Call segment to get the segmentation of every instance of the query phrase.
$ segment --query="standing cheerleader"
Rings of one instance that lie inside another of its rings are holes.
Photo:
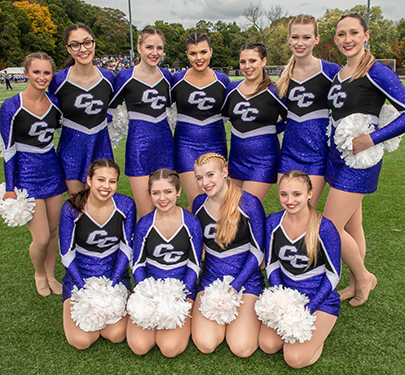
[[[109,71],[94,66],[93,61],[95,50],[95,38],[93,32],[88,26],[81,24],[75,24],[68,27],[64,33],[64,42],[70,57],[66,64],[67,68],[57,73],[50,85],[49,91],[57,95],[60,101],[63,113],[62,132],[57,151],[65,176],[69,196],[81,190],[85,187],[88,166],[95,160],[102,158],[113,158],[112,150],[107,127],[107,109],[113,93],[114,75]]]
[[[307,15],[299,15],[290,20],[288,40],[293,55],[290,59],[277,84],[277,88],[280,98],[286,98],[288,107],[287,122],[285,126],[278,171],[280,177],[284,173],[294,169],[303,171],[310,176],[314,190],[311,202],[315,208],[323,191],[326,183],[324,179],[328,152],[326,129],[329,122],[329,109],[327,101],[327,95],[332,81],[339,69],[339,65],[318,59],[313,54],[313,49],[319,42],[318,25],[314,17]]]
[[[54,130],[60,127],[59,122],[61,115],[57,98],[53,95],[45,92],[55,72],[55,65],[53,59],[43,52],[36,52],[27,56],[24,63],[25,73],[29,80],[28,88],[20,94],[5,100],[0,109],[0,128],[2,140],[5,146],[4,157],[4,166],[6,182],[6,192],[3,199],[11,198],[17,199],[13,188],[26,189],[30,197],[35,198],[35,210],[32,220],[27,223],[32,236],[32,242],[29,249],[31,259],[35,269],[35,279],[37,291],[41,296],[47,296],[52,292],[56,294],[62,294],[62,285],[54,279],[54,270],[58,247],[57,242],[57,228],[62,202],[62,193],[67,190],[62,171],[54,149],[53,136]]]
[[[267,74],[265,70],[267,59],[267,52],[265,46],[260,43],[247,43],[241,47],[240,58],[240,68],[246,80],[233,82],[226,89],[226,97],[223,112],[224,117],[229,118],[232,123],[231,147],[229,158],[229,174],[237,186],[259,198],[263,202],[272,184],[277,181],[277,171],[280,147],[276,132],[276,125],[280,114],[285,120],[287,111],[286,106],[278,97],[275,84]]]
[[[66,338],[69,344],[80,350],[86,349],[101,336],[115,343],[122,342],[125,338],[125,334],[127,319],[126,315],[114,324],[109,324],[101,330],[87,332],[81,329],[71,317],[71,296],[74,285],[80,290],[84,286],[86,278],[104,276],[112,281],[113,286],[121,282],[130,290],[131,286],[127,268],[129,261],[132,257],[132,239],[136,217],[136,208],[133,200],[127,196],[116,193],[118,180],[120,172],[118,165],[109,159],[101,159],[93,162],[88,169],[87,188],[73,195],[63,206],[59,225],[60,247],[62,262],[66,269],[63,288],[63,323]]]
[[[330,150],[325,178],[331,187],[324,210],[324,215],[334,223],[340,234],[342,241],[342,259],[350,269],[351,275],[351,281],[349,287],[339,292],[342,300],[354,297],[349,303],[353,306],[360,306],[366,302],[370,291],[377,285],[377,278],[367,270],[364,264],[366,250],[365,239],[362,224],[362,201],[365,194],[372,193],[377,189],[378,179],[382,163],[381,159],[375,166],[364,169],[356,169],[346,165],[341,153],[337,148],[334,136],[341,122],[351,114],[358,113],[371,116],[374,124],[378,124],[378,117],[386,98],[402,114],[386,126],[371,133],[354,138],[352,144],[353,155],[401,134],[405,131],[405,89],[397,76],[389,67],[376,61],[373,55],[364,47],[370,36],[365,20],[359,14],[350,14],[341,17],[336,28],[335,41],[339,49],[347,58],[347,63],[334,79],[328,95],[328,100],[332,113],[333,121]]]
[[[265,242],[266,270],[270,286],[282,286],[296,290],[305,295],[309,300],[306,306],[311,314],[316,316],[315,328],[309,341],[292,343],[284,342],[274,329],[262,324],[259,337],[260,348],[266,353],[273,354],[283,349],[285,361],[292,367],[299,368],[311,365],[317,361],[322,353],[324,342],[332,329],[339,314],[340,302],[335,286],[339,283],[341,263],[340,256],[340,237],[333,223],[319,214],[310,203],[313,196],[313,190],[311,181],[305,173],[293,170],[283,175],[280,179],[278,189],[280,203],[284,211],[272,214],[266,219],[266,237]]]
[[[163,57],[163,51],[165,39],[161,31],[153,28],[146,28],[139,33],[137,48],[140,58],[139,64],[132,68],[121,70],[117,76],[115,86],[115,94],[110,106],[111,113],[125,100],[130,120],[126,145],[125,164],[125,172],[129,177],[130,183],[138,210],[138,216],[141,217],[152,211],[154,207],[148,193],[148,177],[151,172],[161,168],[174,169],[174,158],[175,148],[171,130],[167,120],[166,109],[171,103],[170,92],[172,76],[170,72],[157,66]]]
[[[183,281],[185,288],[189,292],[188,301],[193,303],[195,296],[195,285],[199,274],[202,251],[202,232],[199,220],[187,211],[177,206],[176,201],[181,192],[179,176],[176,172],[166,169],[161,169],[150,174],[148,188],[155,210],[141,219],[136,226],[134,238],[134,262],[132,267],[135,281],[138,284],[149,277],[160,279],[173,278]],[[168,330],[146,330],[134,323],[129,318],[127,328],[127,342],[131,349],[138,355],[146,354],[151,348],[157,345],[165,357],[174,357],[183,352],[188,345],[191,327],[191,321],[188,316],[183,326]]]
[[[204,153],[215,152],[227,158],[227,149],[225,128],[221,113],[221,108],[224,102],[225,90],[229,83],[229,79],[225,74],[216,72],[209,67],[210,59],[213,51],[209,37],[206,33],[197,32],[188,36],[186,40],[186,49],[191,68],[185,71],[174,74],[173,79],[172,97],[177,107],[178,119],[175,132],[176,156],[176,169],[180,176],[182,185],[186,193],[191,207],[195,197],[201,193],[194,176],[194,161]]]
[[[239,357],[248,357],[257,349],[260,324],[254,310],[254,305],[264,288],[264,278],[260,268],[263,258],[264,225],[265,215],[263,207],[259,200],[254,196],[238,188],[228,177],[228,168],[224,157],[214,153],[207,153],[197,159],[195,163],[195,173],[198,184],[205,194],[200,195],[194,200],[193,211],[200,221],[203,228],[205,251],[204,265],[197,288],[197,296],[192,315],[192,338],[198,349],[204,353],[211,353],[225,338],[232,352]],[[230,285],[234,294],[243,290],[242,303],[238,309],[238,316],[229,324],[220,324],[203,316],[200,310],[200,300],[205,294],[205,289],[217,279],[221,280],[228,275],[234,278]]]

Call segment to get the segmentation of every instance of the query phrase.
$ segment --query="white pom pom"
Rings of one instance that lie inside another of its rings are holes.
[[[166,107],[166,109],[167,119],[170,126],[170,128],[174,130],[176,128],[177,120],[177,108],[176,103],[173,103],[170,108]]]
[[[2,200],[6,192],[6,186],[4,182],[0,184],[0,200]]]
[[[14,190],[16,194],[17,198],[15,199],[8,198],[4,200],[0,200],[0,214],[3,218],[5,222],[8,226],[13,227],[25,225],[27,223],[32,219],[34,211],[35,204],[35,198],[28,198],[28,194],[26,189],[21,190],[16,188]]]
[[[342,119],[335,131],[334,139],[337,149],[341,152],[341,156],[349,167],[357,169],[365,169],[374,166],[383,158],[384,148],[382,144],[378,144],[354,155],[352,145],[353,139],[362,135],[369,134],[374,131],[373,118],[372,116],[358,113],[356,113]]]
[[[384,104],[381,110],[379,118],[379,129],[380,129],[386,126],[396,119],[401,114],[397,110],[393,105]],[[383,142],[384,148],[385,151],[390,152],[394,151],[398,148],[402,138],[402,135],[395,137]]]
[[[83,330],[87,332],[97,331],[105,328],[107,324],[113,324],[119,321],[126,313],[125,309],[127,294],[127,289],[121,282],[112,288],[112,281],[103,276],[101,277],[93,277],[86,279],[84,287],[79,290],[75,285],[71,296],[71,316],[73,321]]]
[[[113,116],[113,120],[108,124],[108,130],[111,143],[113,149],[117,147],[125,135],[127,134],[129,121],[128,113],[125,100],[122,105],[118,105],[115,111]]]
[[[163,282],[161,279],[157,280],[151,277],[144,280],[135,286],[133,293],[130,297],[127,304],[127,310],[133,322],[142,328],[152,330],[156,328],[159,319],[158,312],[159,303],[158,296],[159,292],[163,287]]]
[[[129,299],[127,307],[128,312],[133,322],[144,329],[159,329],[173,329],[183,326],[191,308],[192,304],[186,301],[186,294],[184,282],[173,278],[161,279],[156,280],[151,277],[136,285],[134,292]]]
[[[199,309],[204,317],[217,322],[217,323],[222,325],[231,323],[238,316],[238,308],[243,301],[242,300],[244,287],[243,286],[238,294],[229,284],[235,279],[231,276],[227,275],[223,277],[223,281],[218,279],[216,280],[204,289],[204,293],[200,299],[200,305]]]
[[[255,310],[258,317],[265,325],[277,331],[277,332],[286,343],[293,343],[298,342],[302,343],[311,339],[312,335],[312,330],[316,329],[314,323],[316,319],[316,315],[311,315],[310,311],[304,306],[310,301],[307,297],[295,290],[281,286],[266,288],[255,304]]]

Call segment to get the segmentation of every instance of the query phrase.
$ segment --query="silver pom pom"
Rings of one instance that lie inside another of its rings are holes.
[[[187,317],[190,316],[189,311],[192,305],[186,301],[186,293],[184,283],[179,280],[171,278],[157,280],[150,276],[135,286],[134,291],[128,301],[127,310],[133,322],[142,328],[150,330],[173,329],[183,326]]]
[[[397,110],[393,105],[384,104],[381,110],[379,117],[379,123],[378,127],[380,129],[386,126],[396,119],[401,114]],[[395,137],[383,142],[384,148],[385,151],[390,152],[394,151],[398,148],[402,138],[402,135]]]
[[[0,135],[0,157],[3,157],[5,149],[5,146],[2,138]]]
[[[353,139],[362,135],[369,134],[374,131],[373,118],[372,116],[358,113],[356,113],[342,119],[335,131],[334,140],[337,148],[341,153],[341,158],[345,160],[345,164],[352,168],[359,169],[366,169],[375,165],[382,159],[384,151],[384,146],[380,144],[375,145],[353,156],[353,144],[352,146]]]
[[[121,104],[123,105],[118,105],[115,111],[113,116],[113,120],[108,124],[108,130],[111,143],[113,149],[117,147],[127,133],[128,132],[129,118],[127,109],[125,101]]]
[[[17,198],[15,199],[8,198],[4,200],[3,199],[5,192],[5,184],[3,183],[3,187],[0,189],[2,193],[0,201],[0,214],[3,218],[5,222],[8,226],[12,227],[21,226],[26,224],[32,219],[34,211],[35,204],[35,198],[28,198],[28,194],[26,189],[21,190],[16,188],[14,190],[16,194]]]
[[[329,117],[329,122],[326,128],[327,144],[329,148],[331,144],[332,127],[332,119],[330,115]]]
[[[316,329],[314,323],[316,319],[316,315],[311,315],[310,311],[304,306],[310,301],[306,296],[293,289],[280,286],[266,288],[255,304],[255,310],[258,317],[266,326],[275,330],[286,343],[293,343],[298,342],[302,343],[311,339],[312,335],[312,330]]]
[[[93,277],[86,279],[84,287],[80,289],[74,286],[71,297],[71,316],[73,321],[84,331],[89,332],[101,330],[109,324],[117,323],[126,313],[125,309],[127,297],[127,289],[121,282],[112,288],[112,281],[104,276],[100,277]]]
[[[235,279],[231,276],[228,275],[224,276],[222,281],[218,279],[216,280],[204,289],[204,293],[200,299],[200,305],[199,309],[203,316],[222,325],[231,323],[238,315],[238,309],[242,301],[244,287],[243,286],[238,294],[229,284]]]
[[[173,103],[170,108],[166,107],[166,109],[167,119],[171,129],[174,130],[175,130],[177,122],[177,108],[176,103]]]

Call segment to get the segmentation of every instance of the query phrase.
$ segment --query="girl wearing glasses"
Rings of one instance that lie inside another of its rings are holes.
[[[95,160],[102,158],[113,158],[112,149],[107,126],[107,108],[113,93],[114,73],[94,66],[93,61],[95,50],[95,36],[88,26],[81,24],[73,24],[66,29],[64,35],[64,41],[68,52],[70,56],[63,66],[67,67],[55,75],[49,87],[49,91],[56,94],[60,100],[63,113],[62,128],[62,133],[58,147],[58,154],[65,176],[69,196],[81,190],[85,187],[88,166]]]

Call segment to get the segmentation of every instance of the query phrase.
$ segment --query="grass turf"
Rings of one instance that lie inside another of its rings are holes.
[[[185,374],[296,374],[298,370],[291,369],[285,363],[281,352],[274,355],[267,355],[258,349],[250,358],[241,359],[231,353],[226,343],[222,343],[213,354],[205,355],[200,353],[191,341],[185,352],[176,358],[170,359],[164,358],[156,347],[143,357],[136,356],[125,343],[113,344],[101,338],[87,350],[79,351],[69,346],[64,336],[62,320],[62,297],[53,295],[43,298],[36,293],[33,275],[34,271],[28,252],[31,237],[27,226],[20,228],[10,228],[0,222],[0,374],[81,374]],[[362,307],[352,308],[347,301],[342,303],[340,317],[325,344],[322,356],[317,363],[298,372],[307,374],[405,374],[405,327],[404,296],[405,280],[401,272],[405,267],[404,247],[405,233],[402,204],[405,197],[404,186],[405,144],[401,144],[399,150],[385,156],[378,191],[365,197],[363,202],[364,226],[367,244],[366,267],[378,277],[378,285],[370,295],[369,301]],[[267,214],[278,211],[279,204],[274,186],[263,204]],[[131,196],[128,178],[122,174],[118,191]],[[115,150],[115,157],[120,166],[124,167],[124,143]],[[339,288],[348,285],[349,279],[348,268],[344,267]],[[64,274],[64,269],[58,257],[55,275],[60,281]],[[12,92],[0,92],[0,100],[23,89],[26,85],[15,85],[16,89]],[[317,209],[322,211],[327,194],[325,190]],[[179,201],[183,206],[188,204],[183,193]],[[0,167],[0,181],[4,181],[3,167]]]

